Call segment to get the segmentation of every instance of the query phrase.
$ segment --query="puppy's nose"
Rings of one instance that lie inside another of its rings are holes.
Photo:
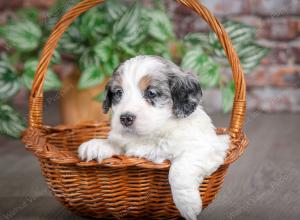
[[[134,122],[134,121],[136,118],[136,116],[130,113],[125,113],[121,115],[120,118],[121,124],[126,127],[127,127],[131,126]]]

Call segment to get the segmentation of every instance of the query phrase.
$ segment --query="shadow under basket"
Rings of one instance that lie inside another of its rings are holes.
[[[109,123],[105,121],[98,123],[82,124],[74,126],[61,126],[51,127],[42,124],[43,100],[43,83],[51,58],[59,40],[71,23],[82,13],[103,2],[103,0],[83,0],[65,14],[54,28],[42,52],[38,66],[36,71],[31,93],[29,106],[29,126],[23,135],[22,139],[26,146],[40,161],[41,169],[49,188],[53,194],[62,204],[75,213],[84,216],[109,219],[177,219],[181,217],[173,202],[168,179],[170,163],[166,161],[162,164],[155,164],[144,159],[122,156],[117,156],[105,160],[100,164],[95,161],[87,162],[82,162],[78,159],[77,150],[80,144],[93,138],[106,138],[110,129]],[[220,128],[215,130],[219,134],[228,133],[232,139],[224,164],[214,173],[205,179],[199,189],[204,207],[208,206],[219,192],[229,165],[237,159],[243,152],[247,145],[247,140],[242,130],[246,106],[246,90],[244,76],[239,59],[224,28],[214,16],[197,0],[177,0],[181,3],[196,12],[207,22],[218,37],[231,65],[235,87],[235,96],[229,129]]]

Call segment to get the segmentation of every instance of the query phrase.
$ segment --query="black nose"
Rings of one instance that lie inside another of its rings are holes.
[[[124,113],[126,114],[122,114],[120,117],[121,124],[126,127],[128,127],[132,125],[136,117],[136,116],[130,113]]]

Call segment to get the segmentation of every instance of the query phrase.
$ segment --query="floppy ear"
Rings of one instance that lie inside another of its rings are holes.
[[[113,94],[111,90],[111,81],[109,81],[106,86],[105,89],[105,93],[104,97],[105,97],[102,105],[103,111],[105,114],[108,113],[108,112],[112,105],[112,102]]]
[[[194,112],[197,107],[200,103],[202,98],[202,91],[199,82],[197,78],[194,74],[187,72],[188,73],[175,74],[171,74],[171,76],[169,80],[169,84],[172,98],[173,102],[173,114],[177,117],[179,118],[183,118],[188,116]]]

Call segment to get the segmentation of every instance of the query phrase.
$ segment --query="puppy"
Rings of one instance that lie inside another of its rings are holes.
[[[112,107],[111,131],[107,140],[94,139],[84,143],[79,147],[79,157],[83,160],[89,161],[95,159],[100,162],[104,159],[120,154],[144,158],[160,164],[165,160],[171,160],[169,179],[174,203],[184,218],[190,220],[196,220],[202,209],[202,203],[198,189],[204,178],[214,172],[223,163],[229,143],[229,136],[217,136],[211,120],[201,107],[202,91],[196,76],[191,73],[182,71],[177,65],[160,57],[152,56],[137,56],[121,64],[113,74],[111,79],[106,87],[106,96],[102,106],[106,114]]]

